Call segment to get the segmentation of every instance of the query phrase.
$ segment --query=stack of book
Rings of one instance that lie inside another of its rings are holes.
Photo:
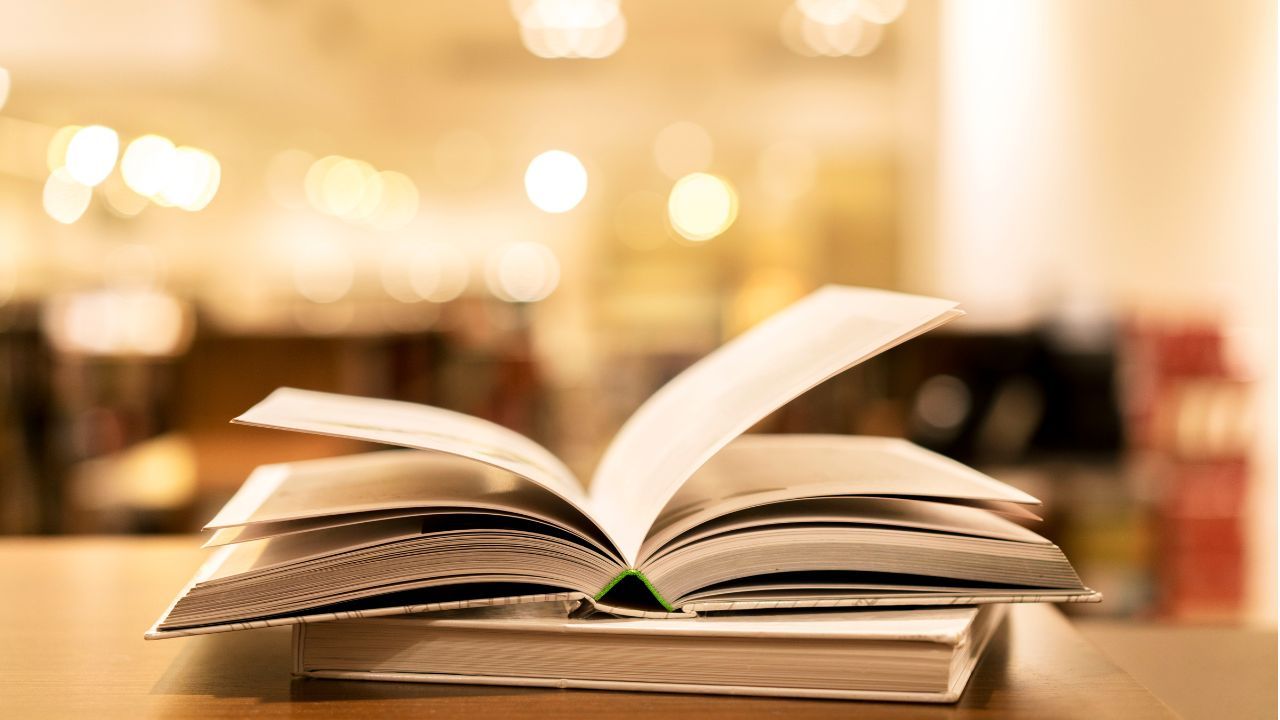
[[[871,356],[963,314],[954,302],[868,289],[828,286],[799,301],[696,363],[644,403],[616,435],[587,488],[549,451],[517,433],[474,417],[423,405],[282,388],[235,420],[243,424],[361,439],[410,449],[259,467],[208,526],[213,554],[146,636],[160,638],[293,624],[295,672],[316,677],[947,702],[958,697],[1002,615],[1003,602],[1096,602],[1057,547],[1011,519],[1035,519],[1036,498],[898,438],[742,434],[793,397]]]

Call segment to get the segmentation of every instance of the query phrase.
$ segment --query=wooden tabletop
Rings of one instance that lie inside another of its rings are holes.
[[[170,538],[94,538],[0,539],[0,718],[87,717],[97,718],[358,717],[368,720],[381,717],[558,717],[732,718],[758,716],[785,718],[849,717],[874,718],[1130,718],[1173,717],[1169,709],[1080,637],[1055,607],[1018,605],[994,640],[959,704],[950,706],[719,697],[294,679],[290,675],[289,628],[280,628],[147,642],[141,636],[193,572],[204,555],[195,536]]]

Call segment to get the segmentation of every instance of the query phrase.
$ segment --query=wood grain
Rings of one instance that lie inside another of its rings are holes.
[[[289,673],[289,628],[281,628],[149,642],[141,636],[204,557],[195,537],[169,538],[33,538],[0,540],[0,718],[91,717],[97,718],[348,717],[480,718],[485,717],[699,718],[705,720],[751,716],[789,718],[859,717],[864,718],[1124,718],[1173,717],[1169,709],[1082,639],[1056,609],[1048,606],[1015,606],[1009,621],[998,634],[958,706],[939,706],[378,683],[293,679]]]

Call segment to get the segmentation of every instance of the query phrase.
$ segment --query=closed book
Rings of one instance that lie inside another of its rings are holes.
[[[596,616],[580,619],[566,618],[560,604],[539,603],[474,610],[300,624],[294,628],[294,673],[300,676],[319,678],[739,695],[950,703],[958,699],[1004,613],[1004,605],[964,606],[903,610],[845,610],[719,615],[680,619],[645,619]]]

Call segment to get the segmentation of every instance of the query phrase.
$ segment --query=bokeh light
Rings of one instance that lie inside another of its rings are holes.
[[[65,168],[59,168],[50,174],[43,188],[42,199],[45,212],[53,219],[64,224],[71,224],[80,218],[89,206],[92,196],[92,189],[74,179]]]
[[[667,126],[656,136],[653,149],[655,161],[659,169],[669,178],[677,179],[690,173],[704,171],[710,167],[713,157],[713,143],[709,134],[701,125],[688,121],[680,121]]]
[[[72,178],[81,184],[92,187],[101,183],[111,172],[115,166],[119,150],[119,137],[115,130],[99,125],[91,125],[80,129],[74,133],[66,147],[65,156],[65,167]]]
[[[173,175],[177,152],[174,143],[169,139],[156,135],[143,135],[129,143],[121,160],[120,170],[125,184],[136,193],[145,197],[150,197],[160,192]]]
[[[382,285],[389,295],[402,303],[413,303],[424,301],[443,303],[458,298],[466,288],[469,280],[468,262],[461,251],[452,245],[441,241],[426,241],[404,240],[391,247],[384,256],[381,267]]]
[[[838,25],[846,22],[857,14],[860,5],[863,0],[796,0],[795,5],[805,18],[824,25]]]
[[[625,17],[621,13],[618,0],[513,0],[512,11],[520,25],[521,40],[527,49],[536,56],[544,58],[575,58],[598,59],[610,56],[625,43],[627,28]]]
[[[402,173],[391,171],[380,171],[376,179],[379,186],[380,202],[369,215],[368,220],[371,225],[380,230],[398,230],[408,225],[417,217],[420,201],[418,188],[410,178]]]
[[[684,238],[694,241],[705,241],[722,233],[730,227],[737,217],[738,203],[736,191],[725,179],[706,173],[695,173],[679,179],[671,190],[668,201],[668,216],[672,227]]]
[[[782,16],[779,29],[782,41],[793,52],[808,57],[860,57],[870,54],[878,47],[882,37],[884,22],[879,19],[896,17],[906,3],[887,2],[868,12],[864,3],[839,0],[797,0],[796,4],[788,8]],[[871,20],[866,14],[878,19]]]
[[[186,308],[181,301],[165,293],[147,290],[120,291],[114,290],[100,290],[56,297],[45,306],[41,319],[42,329],[56,350],[73,355],[119,355],[170,356],[183,352],[189,343],[191,335]]]
[[[551,150],[538,155],[529,164],[524,177],[526,192],[531,202],[540,209],[550,213],[563,213],[576,207],[585,196],[588,186],[588,177],[586,169],[577,157],[563,150]]]
[[[68,125],[57,129],[49,139],[46,150],[46,164],[49,172],[53,172],[65,166],[67,149],[71,140],[81,128],[77,125]]]
[[[500,248],[490,256],[487,271],[487,283],[490,290],[499,299],[509,302],[536,302],[546,298],[556,289],[560,278],[560,264],[553,251],[544,245],[530,240],[511,244]]]
[[[326,177],[330,169],[346,159],[337,155],[329,155],[320,158],[312,163],[304,177],[304,191],[309,204],[320,213],[330,214],[326,204],[323,189]]]
[[[162,187],[152,198],[160,205],[175,206],[188,211],[197,211],[207,206],[216,193],[220,184],[221,172],[220,164],[210,153],[196,148],[183,146],[176,149],[171,166],[171,170]]]
[[[959,378],[951,375],[942,374],[930,377],[920,387],[915,398],[913,409],[914,420],[925,429],[934,433],[955,433],[968,417],[971,410],[972,402],[971,392],[967,384]]]
[[[141,213],[149,203],[148,199],[129,188],[120,173],[112,173],[98,188],[109,211],[120,218],[129,218],[134,217]]]
[[[323,211],[339,217],[352,218],[360,207],[366,193],[370,192],[369,181],[377,172],[367,163],[347,158],[344,158],[328,166],[321,181],[319,194]]]
[[[293,205],[303,197],[316,210],[354,224],[367,224],[381,230],[395,230],[405,227],[416,217],[419,207],[419,193],[416,184],[405,174],[392,171],[379,171],[366,161],[331,155],[312,162],[302,178],[301,195],[288,191],[279,191],[286,206]],[[274,171],[269,171],[269,183],[285,184],[297,178],[297,165],[305,156],[278,157],[278,165]]]
[[[857,14],[870,23],[882,25],[892,22],[900,16],[905,8],[908,0],[858,0]]]
[[[468,267],[466,259],[458,249],[451,245],[441,242],[430,242],[422,244],[411,256],[408,268],[409,283],[415,295],[422,300],[439,303],[447,302],[456,298],[465,290],[468,282]]]

